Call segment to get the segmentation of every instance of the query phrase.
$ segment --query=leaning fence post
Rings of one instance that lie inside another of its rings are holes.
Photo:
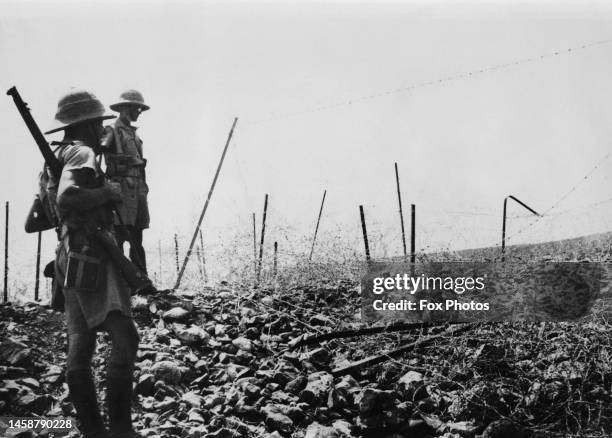
[[[3,294],[4,302],[8,302],[8,243],[9,221],[9,203],[10,202],[6,201],[5,206],[5,235],[4,268],[4,287]]]
[[[260,246],[258,266],[257,273],[257,284],[259,284],[261,273],[262,266],[263,250],[265,234],[266,219],[267,215],[268,199],[268,194],[266,194],[265,197],[263,214],[262,223],[261,235]]]
[[[407,258],[407,253],[405,233],[402,203],[399,176],[397,162],[395,162],[394,165],[395,169],[396,183],[397,192],[399,207],[399,211],[401,227],[404,259],[405,261]]]
[[[206,212],[219,175],[229,145],[238,119],[235,118],[229,133],[219,162],[210,188],[203,208],[201,213],[195,230],[187,250],[182,266],[179,270],[175,284],[173,289],[178,289],[187,264],[196,241],[198,231],[200,228]]]
[[[35,298],[34,296],[35,301],[39,301],[39,291],[40,273],[40,269],[41,247],[41,240],[42,232],[38,232],[37,241],[37,246],[36,267],[35,290]]]
[[[322,213],[326,195],[326,190],[324,190],[324,192],[320,208],[316,225],[314,234],[310,253],[309,257],[309,261],[311,261],[313,253],[317,235],[318,230]]]
[[[360,205],[359,208],[362,228],[362,232],[364,241],[366,257],[367,263],[369,264],[371,260],[370,258],[370,254],[368,240],[367,232],[364,214],[364,210],[362,205]]]

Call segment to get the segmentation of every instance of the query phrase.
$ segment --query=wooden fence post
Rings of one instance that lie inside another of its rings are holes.
[[[416,256],[415,251],[415,227],[416,215],[415,208],[416,210],[415,204],[411,204],[411,231],[410,254],[411,254],[410,259],[411,263],[415,263]]]
[[[503,263],[505,260],[505,241],[506,231],[507,209],[507,203],[508,197],[504,197],[503,208],[503,216],[502,233],[501,254],[502,255],[501,260]]]
[[[175,284],[173,289],[179,289],[180,285],[185,269],[196,241],[198,231],[199,231],[213,193],[229,145],[238,119],[235,118],[229,133],[219,162],[210,188],[196,227],[189,245],[182,265],[179,270]]]
[[[209,283],[208,282],[208,277],[206,269],[206,263],[204,251],[204,245],[203,240],[202,231],[200,228],[199,232],[200,246],[200,251],[198,252],[200,261],[201,271],[205,284]]]
[[[40,273],[40,269],[41,247],[41,240],[42,232],[38,232],[37,241],[37,246],[36,267],[35,290],[35,292],[34,297],[35,301],[39,301],[39,291]]]
[[[321,217],[325,200],[326,194],[326,190],[324,190],[324,192],[317,220],[314,234],[310,253],[309,257],[309,261],[311,261],[313,253],[316,240],[317,234],[319,227]]]
[[[6,201],[5,206],[5,235],[4,268],[4,289],[3,294],[4,302],[8,302],[8,268],[9,270],[8,263],[8,248],[9,218],[9,203],[10,202]]]
[[[399,207],[399,211],[401,227],[402,237],[403,250],[404,260],[408,259],[407,258],[407,252],[404,223],[402,203],[400,186],[398,170],[397,161],[394,164],[395,169],[396,183],[397,192]]]
[[[366,260],[368,264],[371,262],[369,246],[366,226],[364,214],[364,210],[362,205],[360,205],[359,208],[362,228],[362,232],[364,241],[366,257]]]
[[[254,212],[252,213],[253,231],[253,248],[254,260],[253,258],[254,266],[254,276],[257,277],[257,246],[256,225],[256,217]]]
[[[257,284],[259,284],[261,274],[263,254],[263,250],[265,234],[265,230],[267,214],[268,200],[268,194],[266,194],[265,197],[263,214],[261,234],[260,247],[258,266],[257,273]]]
[[[175,251],[176,269],[177,273],[178,273],[180,269],[179,260],[179,247],[178,240],[176,232],[174,235]]]
[[[278,250],[278,244],[275,240],[274,245],[274,249],[273,268],[273,275],[276,279],[277,274],[277,270]]]

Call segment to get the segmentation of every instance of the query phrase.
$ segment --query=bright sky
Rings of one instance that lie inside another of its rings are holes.
[[[277,239],[282,252],[302,249],[300,242],[313,231],[323,189],[328,191],[321,227],[322,239],[339,232],[361,255],[358,204],[365,206],[374,257],[402,253],[393,162],[398,162],[406,214],[410,203],[417,204],[417,249],[464,248],[499,244],[503,198],[511,193],[542,213],[580,183],[552,212],[551,216],[516,236],[511,243],[541,241],[611,230],[612,157],[603,163],[586,181],[582,179],[611,150],[612,130],[612,5],[608,2],[348,2],[144,2],[14,2],[0,1],[0,88],[17,86],[43,131],[52,126],[58,98],[72,85],[92,89],[108,107],[126,87],[141,90],[151,108],[138,123],[147,158],[152,224],[145,237],[153,265],[159,240],[170,255],[174,232],[186,247],[204,201],[234,116],[240,119],[204,223],[204,241],[212,248],[227,242],[235,233],[250,233],[252,211],[260,222],[265,192],[271,196],[266,252]],[[9,97],[0,100],[0,124],[3,135],[0,201],[11,201],[11,239],[14,263],[28,272],[33,264],[35,237],[22,232],[22,224],[34,193],[42,158]],[[530,58],[536,60],[436,84],[406,89],[411,86]],[[508,234],[513,235],[529,224],[532,218],[509,219]],[[52,232],[44,235],[47,256],[54,245]],[[528,213],[511,203],[510,216]]]

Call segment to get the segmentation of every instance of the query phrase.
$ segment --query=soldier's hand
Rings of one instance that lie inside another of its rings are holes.
[[[121,187],[120,183],[111,181],[105,181],[105,188],[109,197],[109,200],[116,202],[120,202],[121,200]]]

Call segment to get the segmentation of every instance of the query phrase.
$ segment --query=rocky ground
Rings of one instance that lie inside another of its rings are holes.
[[[523,324],[493,323],[474,326],[458,335],[441,337],[433,343],[350,374],[331,375],[333,369],[412,340],[423,339],[440,328],[432,328],[327,341],[317,345],[290,349],[296,338],[356,326],[359,300],[357,286],[347,280],[286,289],[248,289],[221,285],[196,293],[163,294],[152,298],[136,298],[134,305],[141,339],[135,382],[136,395],[134,420],[141,434],[148,437],[305,437],[309,438],[356,437],[450,437],[608,436],[612,431],[612,354],[609,323],[595,317],[588,323]],[[36,304],[1,306],[0,383],[0,411],[2,415],[59,417],[74,416],[61,369],[66,354],[62,315]],[[97,378],[102,385],[104,361],[107,348],[106,335],[100,334],[95,363]]]

